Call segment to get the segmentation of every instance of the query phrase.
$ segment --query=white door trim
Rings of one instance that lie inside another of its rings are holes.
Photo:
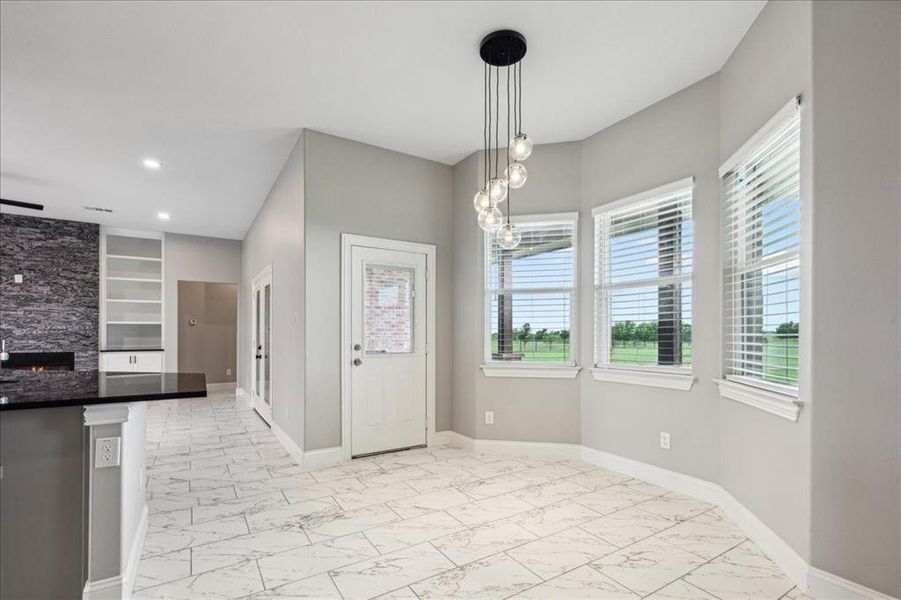
[[[271,363],[273,346],[272,342],[274,327],[272,321],[272,303],[274,299],[274,291],[272,275],[273,270],[271,264],[259,272],[252,280],[251,287],[251,307],[250,314],[251,336],[253,350],[250,356],[251,366],[250,397],[251,405],[260,416],[272,427],[273,419],[272,415],[274,402],[274,387],[272,381],[272,374],[274,370]],[[268,342],[270,350],[269,367],[269,394],[270,403],[268,408],[264,406],[258,406],[254,392],[254,386],[256,379],[257,363],[255,359],[256,350],[255,327],[260,327],[256,322],[256,315],[254,311],[254,291],[265,279],[269,282],[271,290],[269,304],[266,309],[270,322],[270,329]]]
[[[365,236],[343,233],[341,237],[342,248],[341,257],[341,435],[342,460],[351,460],[351,346],[352,270],[351,249],[355,246],[398,251],[426,254],[426,342],[428,350],[426,358],[426,422],[427,428],[426,443],[431,446],[435,441],[436,399],[436,363],[435,356],[436,320],[435,245]]]

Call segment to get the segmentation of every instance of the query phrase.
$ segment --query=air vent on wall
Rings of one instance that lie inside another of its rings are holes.
[[[90,211],[109,213],[115,212],[111,209],[102,207],[88,206],[84,206],[83,208]]]

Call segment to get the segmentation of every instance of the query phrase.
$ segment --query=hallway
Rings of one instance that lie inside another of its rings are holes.
[[[478,454],[447,446],[379,456],[317,471],[303,472],[260,418],[232,394],[212,394],[205,399],[153,403],[148,408],[147,488],[149,527],[135,585],[134,599],[337,598],[516,598],[795,599],[807,598],[719,510],[704,502],[580,461]]]

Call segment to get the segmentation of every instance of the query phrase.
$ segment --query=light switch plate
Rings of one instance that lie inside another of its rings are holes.
[[[106,438],[97,438],[95,448],[95,469],[114,467],[120,466],[120,459],[121,437],[108,437]]]
[[[485,424],[490,424],[488,425],[494,424],[494,412],[492,411],[485,411]]]
[[[19,284],[23,283],[23,275],[21,274],[14,274],[14,283]]]

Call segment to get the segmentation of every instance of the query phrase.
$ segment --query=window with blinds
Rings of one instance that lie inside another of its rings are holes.
[[[796,391],[798,382],[799,301],[801,224],[800,173],[800,116],[797,99],[793,99],[720,169],[723,186],[724,204],[724,368],[727,379],[754,383],[774,384]]]
[[[513,218],[515,225],[522,233],[522,240],[516,248],[509,250],[501,247],[498,234],[485,233],[485,259],[486,361],[513,363],[551,363],[563,365],[575,365],[574,353],[575,281],[577,213]]]
[[[689,178],[594,209],[595,223],[595,362],[598,367],[678,372],[690,372],[692,359],[692,263],[693,243],[692,196],[693,178]]]

